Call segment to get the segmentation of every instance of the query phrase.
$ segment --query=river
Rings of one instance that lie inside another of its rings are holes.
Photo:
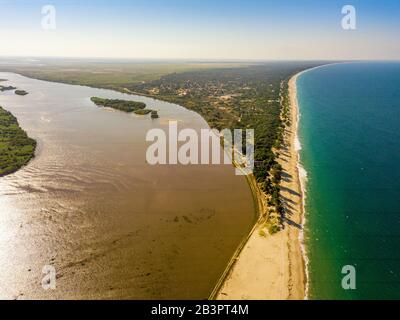
[[[0,79],[9,79],[2,85],[12,85],[29,92],[28,96],[19,96],[11,92],[0,93],[0,105],[14,114],[25,131],[38,141],[36,156],[27,166],[13,174],[0,178],[0,298],[11,299],[196,299],[207,298],[236,248],[254,223],[254,209],[251,193],[244,177],[235,175],[231,165],[163,165],[153,166],[146,163],[145,154],[148,145],[145,141],[146,132],[152,128],[167,128],[168,120],[177,120],[180,127],[199,129],[209,127],[200,116],[177,105],[139,96],[129,95],[107,90],[35,80],[11,73],[0,72]],[[161,118],[153,120],[148,116],[141,116],[97,107],[89,99],[94,96],[146,102],[148,108],[157,110]],[[54,266],[57,275],[55,291],[42,288],[43,267],[47,265]]]

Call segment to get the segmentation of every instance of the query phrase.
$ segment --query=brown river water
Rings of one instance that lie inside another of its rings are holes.
[[[7,299],[202,299],[207,298],[241,240],[248,232],[254,221],[254,208],[250,190],[244,177],[235,175],[233,167],[229,165],[163,165],[153,166],[146,163],[145,154],[149,143],[144,142],[146,133],[150,128],[167,128],[168,119],[179,120],[179,127],[199,129],[209,127],[200,116],[177,105],[142,97],[99,89],[40,81],[14,74],[0,72],[0,78],[10,80],[2,85],[12,85],[29,92],[28,96],[19,96],[11,92],[0,92],[0,105],[14,114],[28,134],[39,142],[36,156],[28,165],[16,173],[0,178],[0,298]],[[97,107],[90,100],[91,96],[142,101],[151,109],[159,110],[160,119],[151,120],[149,116],[140,116]],[[57,274],[55,291],[42,288],[42,268],[46,265],[54,266]]]

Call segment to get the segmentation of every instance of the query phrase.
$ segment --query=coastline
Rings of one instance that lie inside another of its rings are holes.
[[[293,75],[289,81],[290,117],[290,125],[285,128],[284,145],[279,151],[278,161],[283,167],[283,178],[281,184],[281,196],[285,207],[284,224],[284,229],[273,235],[268,234],[264,237],[258,233],[264,228],[260,217],[249,235],[245,244],[240,246],[228,266],[228,270],[224,273],[222,282],[215,289],[211,297],[220,300],[245,300],[249,299],[264,300],[276,299],[281,300],[291,299],[298,300],[307,298],[307,266],[303,240],[303,225],[304,219],[303,215],[304,199],[301,178],[302,180],[301,168],[299,161],[299,153],[300,147],[297,136],[299,116],[297,97],[296,81],[299,75],[308,70]],[[255,195],[260,198],[258,191]],[[260,206],[257,210],[264,210]]]

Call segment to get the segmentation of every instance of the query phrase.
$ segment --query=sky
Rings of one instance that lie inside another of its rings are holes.
[[[246,0],[115,0],[0,0],[0,56],[79,57],[94,57],[148,59],[277,60],[310,60],[317,59],[348,60],[352,59],[385,60],[400,60],[400,0],[394,0]],[[346,30],[342,28],[342,9],[343,5],[352,5],[356,11],[356,29]],[[44,5],[52,5],[55,9],[55,28],[49,28],[49,16],[41,11]],[[47,24],[45,28],[41,25],[44,19]]]

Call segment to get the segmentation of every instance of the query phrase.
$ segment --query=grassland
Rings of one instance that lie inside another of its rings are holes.
[[[94,62],[70,61],[53,61],[42,63],[45,65],[36,66],[22,65],[14,64],[0,65],[0,70],[14,72],[33,78],[43,80],[70,84],[83,85],[100,88],[111,89],[123,92],[127,92],[126,88],[134,84],[142,83],[159,79],[163,76],[168,74],[177,73],[215,68],[229,68],[235,64],[229,63],[133,63],[111,62]]]
[[[144,111],[142,110],[146,107],[145,103],[133,101],[117,99],[105,99],[97,97],[92,97],[91,100],[94,103],[98,106],[111,108],[122,111],[130,113],[131,112],[137,112],[140,110]],[[147,113],[142,113],[145,114]]]
[[[20,127],[16,118],[9,112],[0,107],[0,176],[3,176],[12,173],[16,171],[29,162],[32,157],[33,159],[36,146],[36,141],[28,136],[24,130]]]

